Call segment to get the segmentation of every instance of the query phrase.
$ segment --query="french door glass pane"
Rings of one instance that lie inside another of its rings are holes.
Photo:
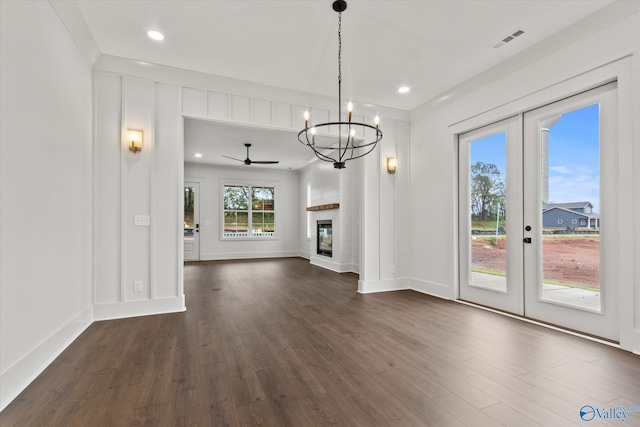
[[[185,186],[184,189],[184,240],[194,240],[194,209],[195,193],[193,187]]]
[[[507,268],[506,245],[506,221],[507,217],[506,182],[506,132],[503,132],[472,141],[470,145],[470,175],[471,255],[471,279],[472,285],[503,292],[507,291],[506,276]]]
[[[549,301],[596,310],[600,310],[600,216],[600,180],[599,103],[540,121],[541,149],[541,181],[542,249],[542,299]]]

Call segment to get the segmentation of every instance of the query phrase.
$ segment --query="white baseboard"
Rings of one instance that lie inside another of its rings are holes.
[[[318,257],[312,255],[310,259],[310,264],[328,269],[335,272],[342,273],[348,272],[352,272],[353,269],[352,264],[343,264],[336,262],[329,258],[325,257]]]
[[[177,297],[165,298],[153,300],[145,300],[124,302],[120,303],[98,304],[93,307],[94,321],[117,319],[179,312],[186,311],[184,295]]]
[[[433,296],[449,300],[452,299],[450,295],[451,291],[450,287],[445,285],[430,282],[407,278],[402,278],[398,279],[392,279],[369,281],[358,281],[358,292],[364,294],[368,293],[385,292],[404,290],[412,290]]]
[[[403,290],[408,290],[410,285],[409,279],[400,278],[402,279],[390,279],[371,281],[366,281],[358,280],[358,293],[366,294],[368,293],[387,292]]]
[[[0,375],[0,412],[12,401],[39,375],[93,322],[93,307],[89,306],[69,321],[13,365]]]
[[[419,292],[433,296],[445,299],[450,300],[454,299],[452,295],[452,287],[442,284],[415,279],[410,279],[410,289]]]
[[[227,260],[250,259],[277,258],[297,257],[301,255],[299,251],[279,251],[277,252],[249,252],[227,253],[204,253],[201,259],[205,261],[212,260]]]
[[[360,265],[358,264],[352,264],[352,270],[350,270],[354,273],[359,274],[360,269]]]

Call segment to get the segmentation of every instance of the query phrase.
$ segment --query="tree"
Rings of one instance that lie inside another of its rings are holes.
[[[484,221],[495,218],[497,213],[498,206],[501,206],[501,216],[504,212],[505,198],[505,184],[501,172],[495,164],[489,164],[481,162],[475,162],[471,167],[471,205],[472,215]]]
[[[248,210],[249,206],[249,188],[245,186],[224,186],[224,210]]]
[[[185,187],[184,202],[185,213],[193,211],[194,205],[194,195],[193,188],[189,187]]]
[[[195,194],[192,187],[184,187],[184,220],[189,227],[193,227],[194,217],[194,208]]]

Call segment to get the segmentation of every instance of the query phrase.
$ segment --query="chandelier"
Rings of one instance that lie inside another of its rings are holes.
[[[313,150],[317,158],[324,161],[333,163],[335,169],[345,169],[347,161],[362,157],[371,152],[382,138],[382,132],[379,128],[379,117],[375,116],[374,125],[352,121],[353,105],[350,101],[347,105],[347,121],[342,121],[342,88],[341,59],[342,43],[341,26],[342,22],[341,13],[347,9],[347,2],[343,0],[335,0],[333,4],[333,10],[338,13],[338,121],[315,124],[311,124],[309,112],[304,111],[304,121],[305,127],[298,134],[299,141]],[[329,132],[329,127],[337,127],[337,142],[328,146],[316,145],[316,135],[319,129]],[[357,129],[363,135],[367,134],[367,129],[375,131],[375,137],[369,140],[363,139],[356,139]]]

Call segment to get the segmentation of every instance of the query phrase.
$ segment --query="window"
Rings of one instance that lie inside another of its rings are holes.
[[[557,222],[559,223],[557,224],[562,224],[563,222],[562,218],[561,220],[560,218]]]
[[[572,219],[572,224],[577,224],[578,220],[577,222],[577,219]]]
[[[275,187],[269,187],[238,185],[223,185],[223,203],[224,215],[223,238],[252,238],[273,237],[275,232]]]
[[[580,221],[580,226],[587,226],[587,219],[583,218],[581,218]]]

